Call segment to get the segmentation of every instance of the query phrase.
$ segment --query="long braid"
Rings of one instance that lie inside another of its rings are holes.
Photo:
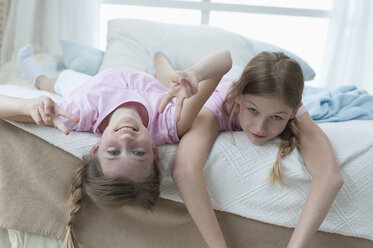
[[[297,126],[296,119],[290,119],[285,129],[281,135],[282,140],[279,145],[279,150],[277,158],[271,170],[269,175],[269,179],[271,183],[279,182],[280,184],[284,184],[282,168],[281,161],[281,159],[285,157],[293,151],[296,147],[298,143],[298,134],[299,132]]]
[[[70,187],[70,194],[69,201],[68,205],[70,210],[69,212],[69,216],[66,225],[66,233],[64,243],[64,248],[75,248],[79,247],[72,230],[72,226],[73,220],[77,213],[80,209],[82,205],[82,196],[85,166],[87,165],[86,163],[82,162],[79,167],[74,173]]]

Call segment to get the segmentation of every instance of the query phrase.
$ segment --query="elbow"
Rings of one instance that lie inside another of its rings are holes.
[[[227,73],[232,67],[233,63],[230,51],[226,50],[227,55],[228,59],[228,66]]]
[[[333,185],[338,191],[342,188],[344,184],[344,180],[340,171],[337,164],[337,170],[334,170],[329,173],[328,172],[329,181],[330,179]]]
[[[342,188],[344,184],[344,180],[341,174],[339,172],[339,177],[337,179],[336,184],[339,189],[341,189]]]
[[[225,50],[223,51],[225,56],[226,56],[227,60],[229,63],[230,64],[232,64],[232,59],[231,54],[229,50]]]
[[[229,50],[225,50],[223,51],[222,51],[224,58],[225,63],[226,61],[223,75],[227,73],[232,67],[232,62],[233,64],[231,54]]]
[[[339,192],[342,187],[343,187],[344,181],[344,180],[341,174],[339,172],[338,175],[330,175],[327,180],[331,183],[331,187],[332,187],[337,191]]]
[[[325,173],[321,176],[319,176],[319,179],[323,181],[325,181],[323,182],[329,186],[326,187],[328,187],[335,190],[337,192],[339,192],[341,188],[342,188],[344,184],[344,180],[339,170],[337,171],[333,171]]]

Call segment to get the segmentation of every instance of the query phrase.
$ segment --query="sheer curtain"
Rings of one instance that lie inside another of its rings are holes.
[[[372,94],[373,92],[373,7],[373,1],[369,0],[334,0],[333,8],[331,12],[329,29],[324,53],[323,62],[320,75],[320,83],[325,86],[331,86],[351,84],[367,90]]]
[[[2,22],[4,26],[1,35],[1,64],[14,59],[19,48],[28,43],[32,44],[37,52],[43,51],[52,54],[60,53],[59,39],[68,39],[83,43],[91,46],[98,47],[99,11],[99,0],[0,0],[4,3],[2,12],[5,12]]]

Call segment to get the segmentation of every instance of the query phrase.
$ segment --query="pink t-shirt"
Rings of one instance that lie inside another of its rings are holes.
[[[223,103],[231,85],[235,79],[229,78],[223,78],[217,87],[212,95],[205,104],[204,107],[208,108],[215,115],[219,122],[220,127],[219,131],[228,131],[228,125],[229,117],[223,113],[222,106]],[[237,131],[241,130],[240,124],[237,118],[233,118],[232,129],[233,131]],[[297,109],[296,117],[300,116],[307,112],[308,112],[305,106],[303,104]]]
[[[141,104],[146,108],[149,118],[149,122],[147,128],[152,138],[152,142],[157,145],[169,143],[175,143],[179,141],[177,133],[176,123],[174,120],[174,103],[172,102],[167,105],[163,113],[159,115],[158,107],[163,97],[167,92],[167,88],[162,85],[159,81],[149,74],[142,72],[117,69],[111,69],[102,72],[90,79],[82,85],[72,91],[63,101],[59,103],[59,106],[67,110],[79,118],[79,122],[75,123],[65,118],[61,117],[61,119],[70,130],[91,132],[98,136],[102,135],[98,128],[101,122],[113,111],[119,106],[128,102],[136,102]]]
[[[235,79],[229,78],[223,78],[218,85],[211,96],[207,101],[204,106],[205,107],[207,108],[215,115],[219,122],[220,127],[219,131],[224,131],[228,130],[228,123],[229,117],[224,114],[223,111],[222,107],[223,103],[231,85]],[[241,130],[241,126],[236,118],[233,118],[232,129],[234,131],[236,131]]]

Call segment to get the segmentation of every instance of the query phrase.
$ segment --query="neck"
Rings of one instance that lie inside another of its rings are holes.
[[[125,113],[130,115],[136,118],[137,119],[147,128],[149,120],[149,118],[148,113],[146,109],[142,104],[134,102],[130,102],[121,105],[118,107],[113,111],[103,120],[99,126],[99,130],[103,133],[106,128],[109,124],[109,123],[113,116],[118,115],[116,114],[121,114]]]
[[[130,102],[125,104],[124,104],[120,106],[120,107],[135,111],[136,113],[139,117],[142,123],[146,128],[148,127],[149,117],[148,113],[146,109],[142,104],[134,102]]]

